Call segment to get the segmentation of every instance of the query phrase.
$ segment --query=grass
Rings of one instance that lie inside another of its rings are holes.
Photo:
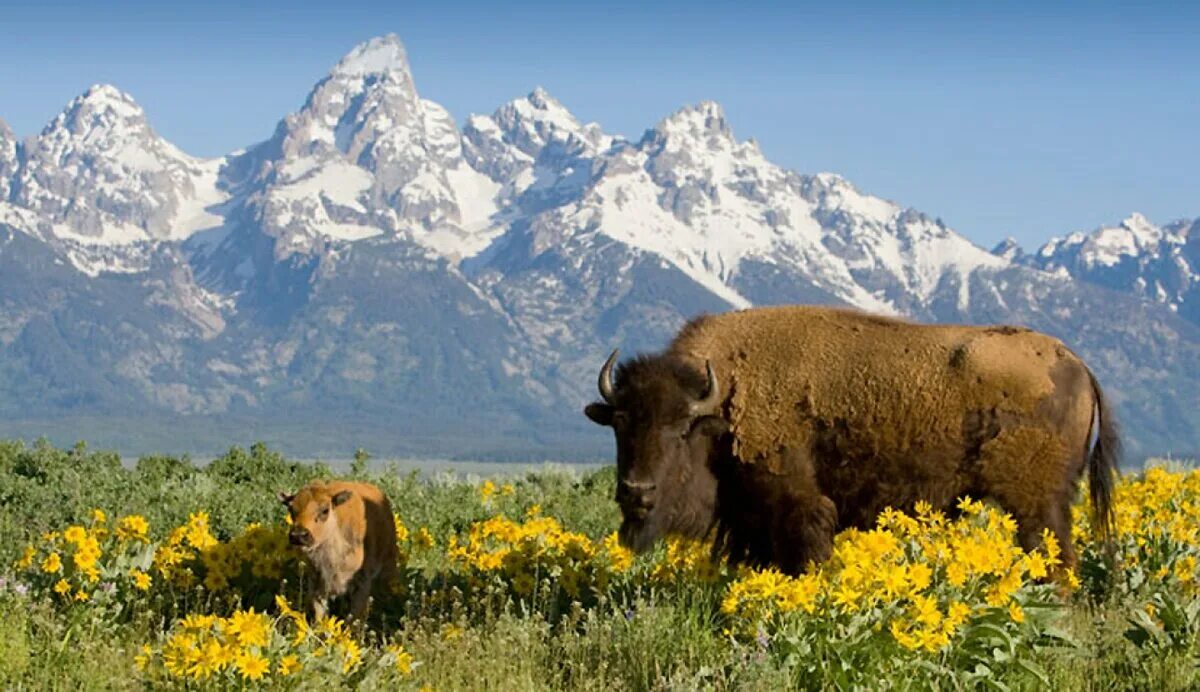
[[[519,518],[533,511],[598,542],[618,526],[611,467],[582,475],[563,471],[530,472],[485,492],[479,483],[384,470],[368,472],[361,462],[342,476],[364,477],[382,486],[410,531],[425,526],[439,547],[412,557],[404,601],[377,611],[369,630],[354,635],[364,654],[353,671],[305,669],[303,675],[246,682],[233,673],[189,682],[139,671],[136,660],[145,645],[161,650],[186,611],[225,614],[295,586],[264,579],[241,581],[221,595],[179,591],[156,582],[148,594],[78,603],[33,589],[18,594],[23,572],[10,568],[43,533],[89,522],[94,508],[103,508],[110,518],[134,514],[147,518],[155,546],[199,509],[209,512],[211,534],[225,542],[251,523],[279,526],[283,512],[274,495],[330,473],[326,467],[291,462],[263,446],[232,450],[203,468],[169,457],[144,457],[132,468],[123,467],[116,455],[17,443],[0,444],[0,689],[142,689],[148,686],[374,689],[604,690],[881,689],[1193,689],[1200,685],[1200,605],[1191,575],[1180,571],[1196,542],[1186,535],[1140,550],[1138,562],[1114,578],[1085,579],[1084,589],[1038,613],[1039,585],[1021,586],[1029,623],[984,626],[985,616],[936,653],[909,652],[891,642],[878,609],[835,621],[802,612],[779,613],[748,636],[737,634],[738,616],[721,611],[730,579],[657,581],[648,576],[667,559],[662,552],[640,559],[608,587],[578,598],[565,598],[556,585],[561,574],[540,573],[537,590],[525,597],[501,580],[480,586],[455,571],[447,542],[465,539],[474,524],[496,516]],[[400,672],[387,646],[402,646],[415,663],[410,672]],[[1172,492],[1200,495],[1199,482]],[[1177,470],[1169,482],[1192,475]]]

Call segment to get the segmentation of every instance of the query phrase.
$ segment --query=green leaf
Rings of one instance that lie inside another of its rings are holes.
[[[1021,658],[1017,658],[1017,665],[1024,669],[1038,680],[1041,685],[1050,686],[1049,676],[1043,668],[1032,660]]]

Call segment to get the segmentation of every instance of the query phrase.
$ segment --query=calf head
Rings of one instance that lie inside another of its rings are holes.
[[[715,522],[717,481],[716,468],[728,446],[728,425],[719,414],[723,397],[715,373],[708,362],[703,374],[679,359],[668,356],[641,357],[621,365],[613,378],[613,367],[619,354],[615,350],[601,368],[598,387],[603,400],[586,406],[584,413],[592,422],[613,428],[616,441],[617,485],[615,498],[624,516],[619,535],[621,544],[640,553],[668,534],[699,538],[706,534]]]
[[[306,551],[315,551],[338,532],[338,520],[334,509],[349,500],[352,494],[348,489],[333,493],[325,486],[317,484],[310,484],[294,494],[279,493],[278,498],[288,509],[291,519],[291,527],[289,531],[289,543]]]

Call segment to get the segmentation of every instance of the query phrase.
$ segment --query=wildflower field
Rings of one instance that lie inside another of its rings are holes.
[[[128,470],[111,454],[0,442],[0,689],[240,688],[451,689],[1189,689],[1200,686],[1200,573],[1200,472],[1159,467],[1125,475],[1117,494],[1117,539],[1111,556],[1092,544],[1085,505],[1075,508],[1080,567],[1056,585],[1042,579],[1062,568],[1054,540],[1030,554],[1015,547],[1013,520],[989,505],[964,497],[949,515],[923,507],[884,513],[873,530],[841,533],[831,560],[812,573],[793,578],[770,570],[731,570],[711,563],[704,545],[668,541],[649,555],[634,557],[617,544],[611,468],[583,476],[551,471],[473,483],[367,471],[362,463],[344,475],[378,482],[394,503],[403,569],[360,627],[334,617],[313,622],[304,609],[312,577],[286,540],[285,510],[274,494],[331,474],[322,466],[291,463],[262,446],[234,450],[202,469],[175,458],[147,457]]]

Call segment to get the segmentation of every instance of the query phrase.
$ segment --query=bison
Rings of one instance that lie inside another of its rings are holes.
[[[846,527],[869,528],[885,507],[911,510],[919,500],[953,513],[956,497],[991,498],[1017,520],[1019,544],[1028,551],[1040,544],[1043,528],[1052,531],[1062,548],[1064,567],[1074,567],[1076,558],[1071,539],[1071,507],[1077,483],[1086,465],[1096,528],[1103,539],[1112,524],[1111,496],[1120,447],[1114,417],[1091,370],[1060,341],[1022,327],[925,325],[845,309],[787,306],[751,309],[697,318],[686,325],[663,353],[636,357],[615,367],[616,350],[599,371],[601,401],[586,406],[585,413],[593,422],[614,428],[618,479],[615,498],[624,516],[618,537],[624,545],[640,553],[666,534],[714,538],[714,553],[733,564],[772,565],[794,575],[829,557],[835,532]]]
[[[316,620],[326,616],[329,600],[349,593],[351,616],[359,620],[367,613],[373,586],[378,582],[388,585],[397,573],[398,552],[395,523],[389,501],[379,488],[367,483],[334,481],[330,482],[314,481],[293,494],[279,493],[279,499],[288,509],[291,520],[289,542],[301,549],[318,576],[318,584],[312,599],[312,610]]]

